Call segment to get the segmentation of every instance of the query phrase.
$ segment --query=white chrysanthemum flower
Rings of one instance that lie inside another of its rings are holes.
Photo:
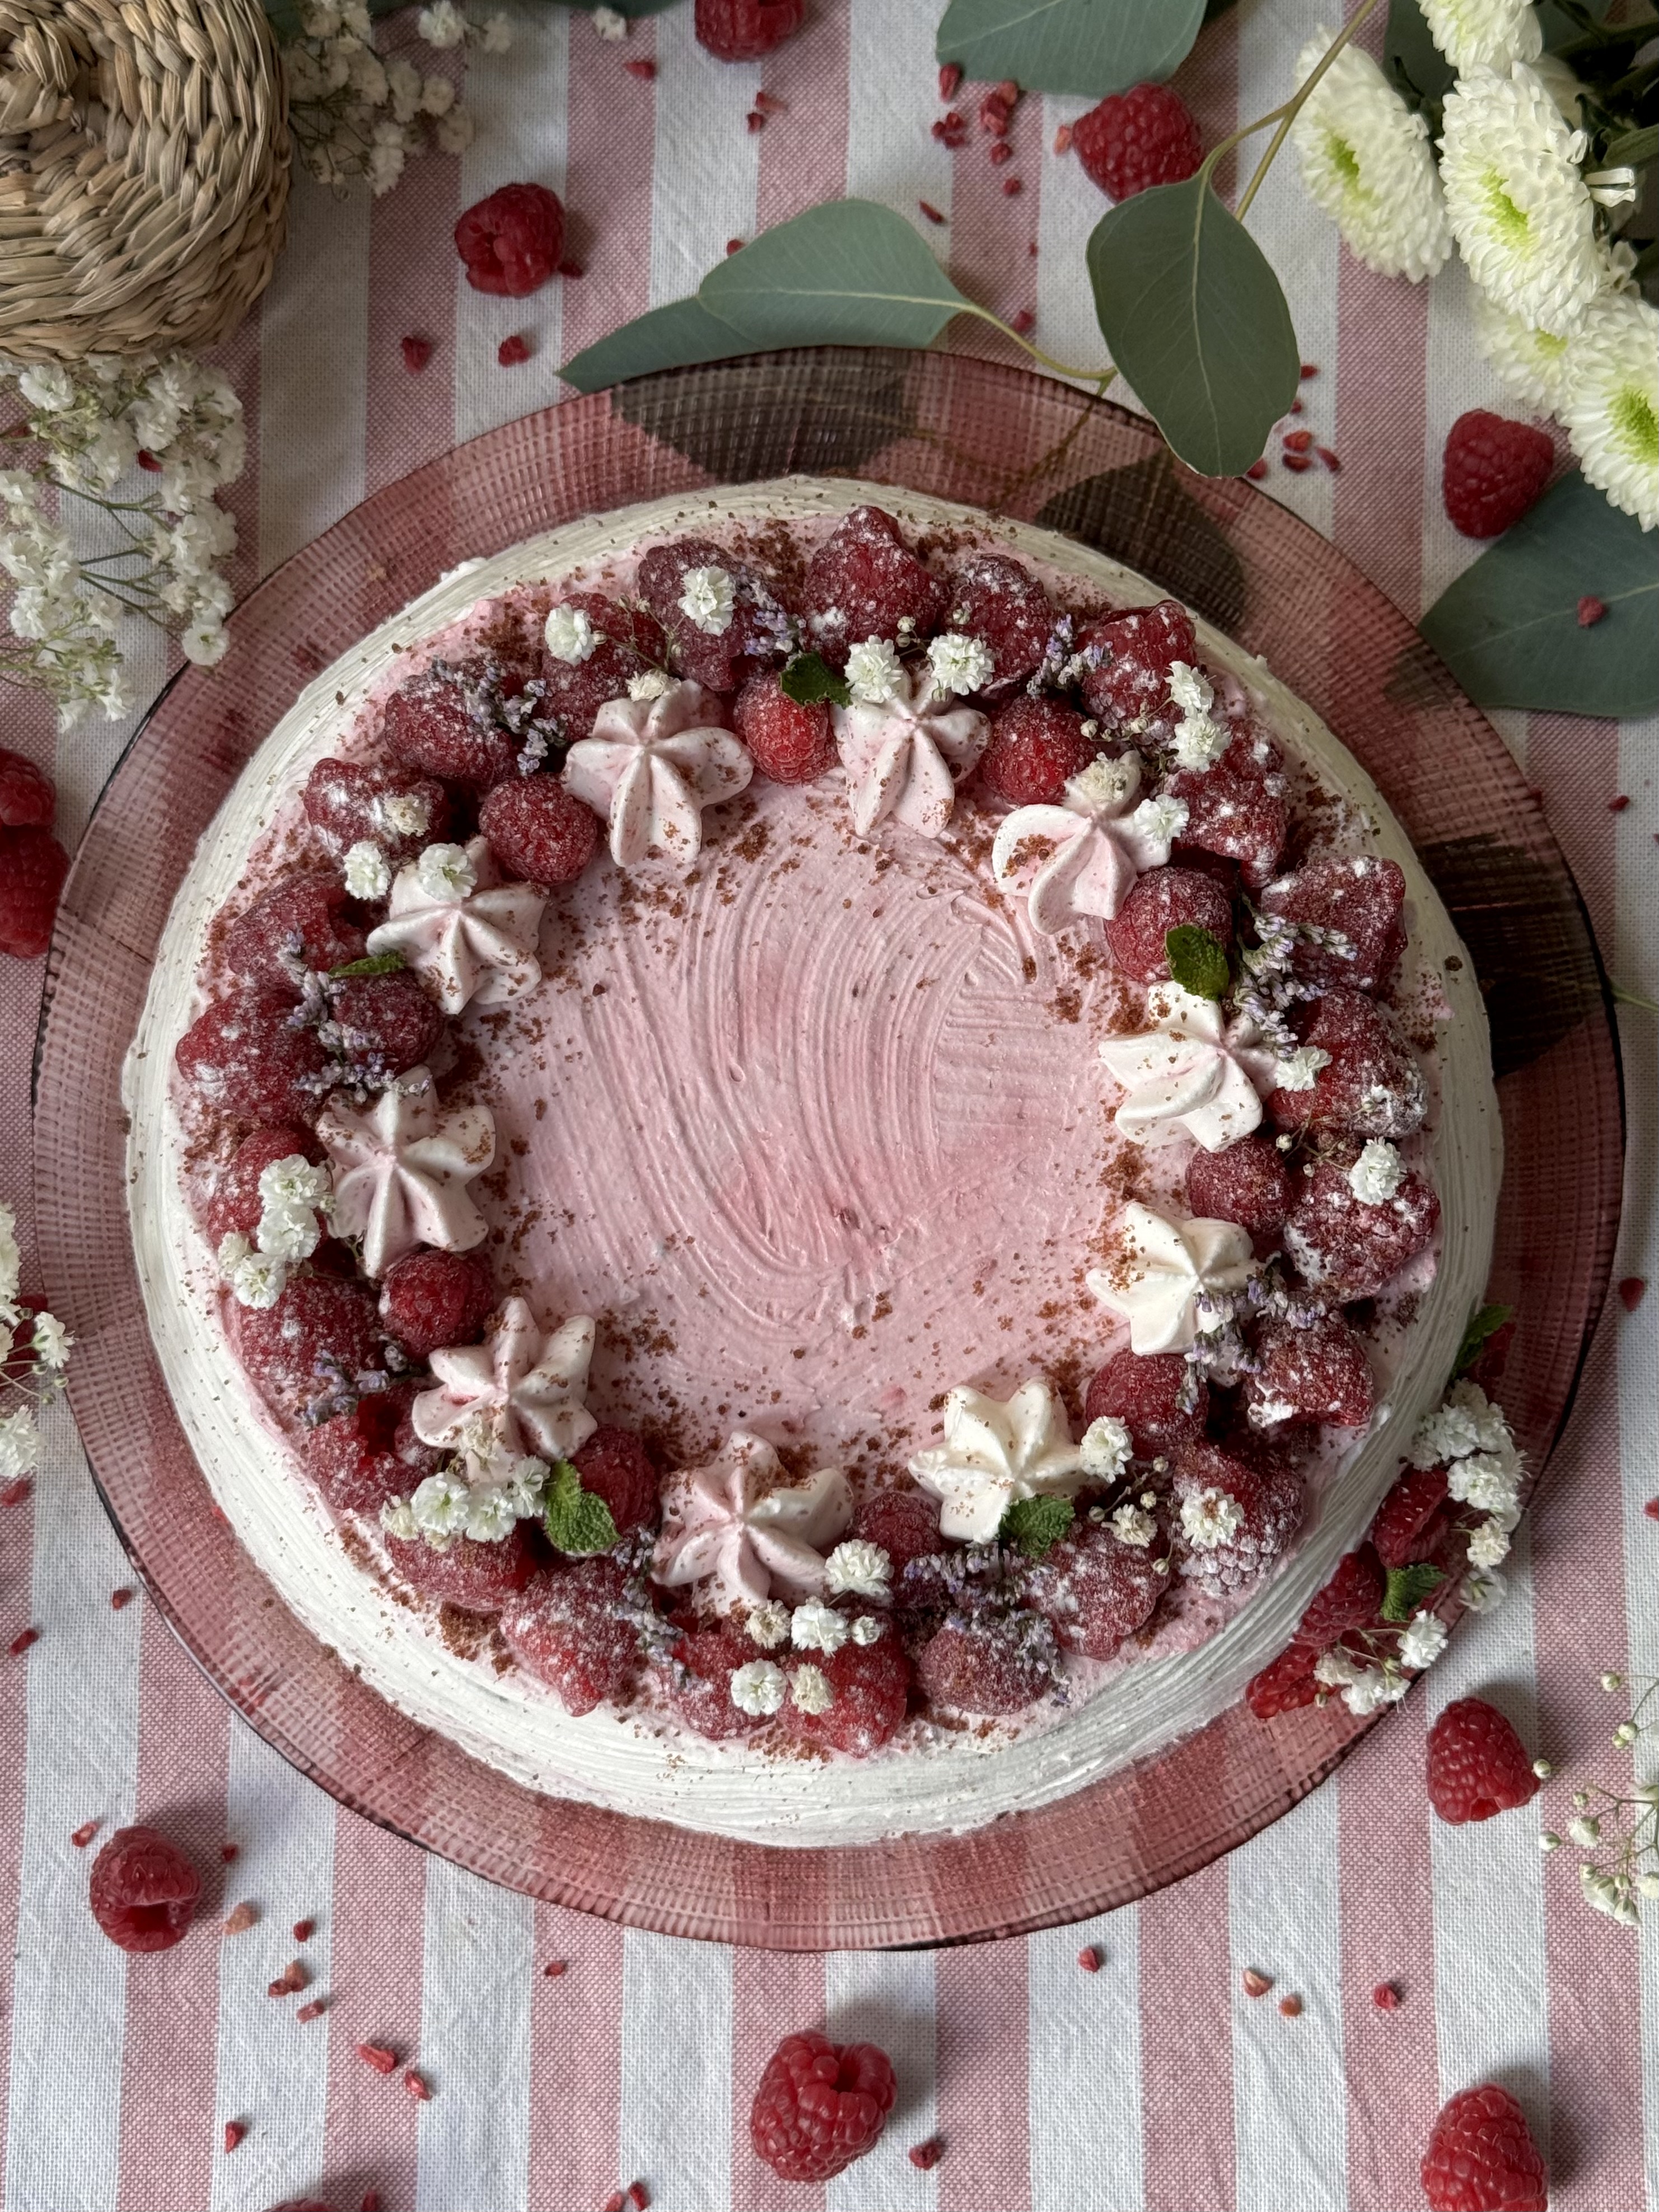
[[[1360,1203],[1373,1206],[1384,1205],[1394,1198],[1405,1176],[1405,1165],[1396,1147],[1387,1141],[1367,1140],[1347,1173],[1347,1182]]]
[[[797,1649],[818,1650],[828,1656],[839,1650],[847,1639],[849,1626],[845,1618],[832,1607],[815,1600],[796,1606],[792,1615],[791,1632],[793,1644]]]
[[[563,603],[551,608],[545,619],[544,634],[547,650],[558,660],[571,666],[586,663],[603,641],[586,611]]]
[[[452,843],[435,843],[424,848],[416,864],[416,880],[422,894],[435,903],[465,900],[477,887],[477,872],[464,846]]]
[[[891,1557],[884,1547],[867,1540],[854,1539],[837,1543],[825,1561],[825,1587],[830,1595],[853,1595],[874,1599],[888,1595],[892,1573]]]
[[[1121,1542],[1136,1548],[1148,1547],[1157,1532],[1157,1523],[1153,1516],[1132,1503],[1118,1507],[1110,1517],[1110,1527]]]
[[[1089,1424],[1079,1443],[1085,1473],[1093,1480],[1109,1483],[1119,1480],[1127,1468],[1133,1451],[1132,1436],[1125,1422],[1115,1416],[1101,1416]]]
[[[1497,1567],[1507,1557],[1510,1548],[1510,1534],[1499,1519],[1489,1517],[1479,1524],[1468,1539],[1467,1554],[1469,1565],[1480,1571]]]
[[[678,605],[681,611],[702,633],[721,636],[731,627],[735,603],[735,586],[732,575],[721,567],[709,566],[690,568],[684,575]]]
[[[754,1717],[767,1717],[781,1709],[786,1692],[786,1678],[781,1669],[771,1661],[756,1660],[735,1669],[730,1679],[730,1699],[738,1710]]]
[[[1530,62],[1540,55],[1542,46],[1542,29],[1530,0],[1419,0],[1434,42],[1455,70],[1462,73],[1480,65],[1504,69],[1515,61]]]
[[[391,889],[392,873],[385,849],[373,839],[355,841],[344,855],[343,874],[347,892],[352,898],[372,902],[386,899]]]
[[[1226,1492],[1216,1487],[1207,1487],[1182,1502],[1181,1520],[1186,1536],[1195,1550],[1206,1551],[1218,1548],[1230,1541],[1245,1519],[1241,1506]]]
[[[790,1636],[790,1613],[788,1608],[777,1601],[769,1601],[752,1608],[747,1617],[746,1626],[749,1637],[763,1649],[775,1649]]]
[[[1444,102],[1440,173],[1451,228],[1475,282],[1502,306],[1529,325],[1559,334],[1573,331],[1610,276],[1611,264],[1595,232],[1595,205],[1578,167],[1585,149],[1583,134],[1571,131],[1535,73],[1522,64],[1505,76],[1482,69],[1460,79]]]
[[[1558,410],[1587,482],[1603,491],[1613,506],[1635,517],[1644,531],[1659,524],[1659,311],[1633,293],[1620,293],[1599,301],[1568,346]]]
[[[995,664],[992,651],[981,640],[960,633],[948,632],[932,640],[927,650],[936,691],[941,695],[965,696],[982,689],[992,680]]]
[[[33,1413],[27,1407],[21,1407],[0,1416],[0,1479],[11,1480],[32,1471],[38,1466],[40,1438]]]
[[[1403,275],[1415,281],[1436,273],[1451,252],[1451,233],[1425,121],[1407,106],[1370,57],[1351,45],[1343,49],[1303,106],[1291,128],[1307,193],[1334,222],[1357,258],[1384,276]],[[1322,25],[1301,51],[1295,65],[1297,83],[1305,82],[1329,49],[1334,34]]]
[[[1399,1658],[1402,1665],[1415,1671],[1422,1671],[1433,1663],[1444,1650],[1449,1634],[1443,1621],[1432,1613],[1419,1610],[1402,1633],[1399,1648]]]
[[[1477,345],[1495,370],[1510,396],[1535,413],[1553,415],[1561,401],[1564,372],[1570,339],[1531,327],[1476,287],[1473,291],[1474,331]]]
[[[653,668],[644,671],[629,679],[628,695],[631,701],[647,702],[662,697],[672,688],[672,678],[664,671]]]
[[[897,695],[904,681],[902,666],[894,645],[887,640],[872,637],[853,646],[848,653],[845,674],[854,701],[877,705]]]
[[[35,1360],[51,1369],[59,1370],[65,1367],[70,1350],[75,1342],[74,1336],[57,1316],[46,1310],[34,1316],[32,1346]]]
[[[800,1711],[811,1717],[827,1711],[835,1699],[835,1691],[829,1680],[817,1666],[808,1663],[796,1668],[789,1675],[789,1690],[794,1703]]]

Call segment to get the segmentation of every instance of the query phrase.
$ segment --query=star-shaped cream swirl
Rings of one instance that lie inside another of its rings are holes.
[[[1261,1096],[1273,1086],[1276,1056],[1258,1043],[1255,1025],[1246,1017],[1226,1024],[1218,1003],[1170,983],[1152,987],[1146,1002],[1152,1026],[1143,1034],[1103,1041],[1097,1049],[1109,1073],[1128,1094],[1115,1112],[1115,1127],[1133,1141],[1145,1143],[1171,1129],[1185,1128],[1206,1151],[1219,1152],[1256,1129],[1261,1121]]]
[[[697,683],[672,683],[657,696],[607,701],[595,714],[591,735],[569,747],[562,777],[568,791],[608,822],[611,855],[618,866],[637,866],[654,848],[680,866],[690,867],[701,852],[702,809],[738,795],[752,779],[752,763],[736,737],[719,724],[720,702]]]
[[[916,1454],[908,1467],[920,1484],[941,1501],[940,1528],[945,1536],[969,1542],[988,1542],[994,1535],[1010,1504],[1038,1495],[1071,1496],[1088,1480],[1082,1449],[1072,1441],[1066,1414],[1046,1379],[1039,1376],[1024,1381],[1007,1401],[999,1401],[960,1385],[947,1393],[943,1419],[945,1443]]]
[[[595,1333],[594,1321],[586,1316],[571,1316],[552,1332],[544,1332],[524,1299],[507,1298],[484,1343],[434,1351],[428,1363],[439,1386],[416,1397],[410,1412],[416,1437],[433,1448],[462,1451],[474,1479],[497,1479],[508,1474],[527,1456],[550,1461],[567,1458],[591,1436],[599,1424],[584,1402]]]
[[[368,1109],[358,1109],[342,1091],[332,1093],[317,1124],[317,1135],[328,1153],[333,1173],[333,1227],[343,1237],[361,1238],[365,1271],[376,1279],[418,1243],[453,1251],[468,1250],[483,1240],[489,1227],[465,1187],[492,1164],[495,1148],[494,1117],[484,1106],[440,1109],[432,1075],[419,1066],[397,1079]]]
[[[1025,890],[1031,927],[1041,934],[1054,936],[1076,921],[1113,917],[1140,872],[1168,863],[1172,842],[1187,824],[1186,802],[1162,796],[1137,801],[1142,769],[1138,755],[1129,753],[1118,759],[1097,759],[1066,783],[1062,803],[1020,807],[1003,819],[993,844],[993,871],[999,885]]]
[[[975,765],[989,738],[989,720],[977,710],[951,704],[955,693],[941,688],[930,665],[924,662],[913,670],[902,669],[890,678],[891,688],[883,698],[855,698],[852,705],[833,708],[834,730],[841,761],[847,775],[854,828],[863,836],[890,818],[927,838],[939,837],[951,816],[957,781]]]
[[[716,1578],[728,1602],[759,1605],[780,1588],[793,1596],[817,1594],[824,1586],[825,1555],[851,1523],[854,1506],[847,1477],[837,1467],[820,1469],[801,1484],[791,1485],[773,1447],[761,1437],[735,1431],[711,1462],[673,1474],[664,1491],[665,1525],[656,1547],[651,1575],[659,1583],[672,1588]]]
[[[429,847],[415,860],[399,870],[392,884],[388,919],[368,934],[368,949],[372,955],[396,952],[429,983],[447,1014],[459,1013],[471,1000],[488,1006],[514,1000],[538,984],[542,974],[536,947],[546,894],[530,884],[502,884],[486,840],[477,836],[465,847]]]
[[[1251,1237],[1243,1227],[1230,1222],[1201,1218],[1172,1221],[1133,1201],[1125,1207],[1120,1224],[1121,1254],[1110,1269],[1090,1271],[1085,1279],[1090,1291],[1106,1306],[1129,1319],[1132,1351],[1141,1355],[1190,1348],[1199,1334],[1196,1308],[1201,1297],[1228,1294],[1243,1289],[1255,1266]]]

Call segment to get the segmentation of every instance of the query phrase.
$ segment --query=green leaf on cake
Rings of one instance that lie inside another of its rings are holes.
[[[1420,632],[1472,697],[1482,707],[1554,710],[1613,719],[1640,718],[1659,708],[1659,534],[1644,532],[1575,471],[1559,482],[1449,586],[1420,622]],[[1589,627],[1578,623],[1578,604],[1584,596],[1601,600],[1607,613]]]
[[[1206,170],[1182,184],[1151,188],[1111,209],[1097,226],[1086,248],[1097,320],[1116,367],[1155,420],[1174,453],[1192,469],[1210,476],[1242,475],[1261,453],[1275,423],[1288,411],[1298,387],[1301,356],[1279,278],[1254,240],[1212,191]]]
[[[1031,1559],[1039,1559],[1069,1530],[1074,1517],[1074,1507],[1068,1498],[1040,1494],[1012,1503],[1005,1513],[998,1532],[1002,1542],[1012,1544]]]
[[[607,1551],[616,1545],[619,1537],[610,1510],[604,1498],[582,1488],[578,1470],[568,1461],[560,1460],[553,1463],[546,1490],[544,1524],[548,1539],[556,1549],[568,1553],[589,1554]]]
[[[830,702],[844,708],[851,703],[851,690],[845,678],[836,674],[817,653],[797,653],[786,665],[780,677],[781,688],[787,697],[805,707]]]
[[[1414,1563],[1389,1569],[1381,1611],[1383,1620],[1393,1624],[1404,1624],[1410,1620],[1445,1577],[1441,1569],[1428,1563]]]
[[[1200,925],[1188,923],[1174,926],[1165,933],[1164,946],[1174,982],[1198,997],[1218,1000],[1226,992],[1231,976],[1226,951],[1218,938]]]
[[[1139,82],[1167,79],[1189,52],[1206,15],[1205,0],[951,0],[936,37],[938,60],[958,63],[968,78],[984,83],[1012,79],[1026,90],[1087,94],[1096,98],[1126,89]]]
[[[1464,1333],[1454,1370],[1455,1377],[1462,1376],[1474,1365],[1488,1341],[1513,1316],[1514,1308],[1502,1304],[1482,1304],[1473,1316]]]
[[[404,969],[406,963],[403,954],[394,951],[377,955],[368,955],[332,969],[329,972],[331,979],[363,977],[392,973]]]
[[[738,252],[722,260],[702,281],[697,297],[708,312],[739,333],[748,350],[823,344],[925,347],[968,305],[911,224],[890,209],[866,200],[849,199],[818,205],[762,234]]]
[[[652,309],[580,351],[559,371],[561,377],[580,392],[588,392],[661,370],[733,357],[751,350],[750,343],[694,297]]]

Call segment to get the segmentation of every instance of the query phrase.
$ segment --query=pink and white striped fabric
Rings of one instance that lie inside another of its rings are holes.
[[[1420,1788],[1422,1732],[1447,1698],[1476,1688],[1497,1694],[1563,1769],[1611,1771],[1602,1667],[1659,1672],[1659,1528],[1640,1509],[1659,1486],[1659,1290],[1632,1315],[1613,1303],[1550,1483],[1520,1540],[1508,1605],[1465,1628],[1422,1693],[1382,1722],[1334,1780],[1255,1843],[1177,1888],[1090,1925],[956,1952],[799,1958],[702,1947],[618,1929],[496,1890],[337,1808],[231,1716],[146,1606],[109,1607],[128,1573],[67,1419],[57,1416],[31,1501],[0,1513],[0,1648],[31,1620],[41,1640],[0,1670],[0,1952],[14,1963],[0,2014],[3,2204],[15,2212],[241,2212],[310,2194],[348,2212],[374,2190],[388,2212],[580,2212],[638,2178],[663,2212],[1398,2212],[1419,2202],[1415,2163],[1442,2098],[1483,2077],[1515,2087],[1549,2157],[1561,2212],[1659,2208],[1659,1952],[1586,1912],[1568,1860],[1540,1857],[1536,1809],[1465,1831],[1437,1825]],[[1081,249],[1102,204],[1075,164],[1047,150],[1081,101],[1022,101],[1006,168],[937,144],[930,0],[815,0],[808,28],[763,67],[711,62],[683,5],[607,45],[585,15],[526,7],[510,53],[472,58],[466,93],[481,127],[465,157],[424,159],[378,204],[296,184],[289,246],[259,313],[222,350],[247,406],[251,465],[235,492],[244,588],[371,491],[454,443],[561,397],[555,364],[630,315],[690,291],[726,242],[844,191],[908,215],[967,290],[1006,316],[1028,307],[1050,354],[1097,359]],[[1458,272],[1417,290],[1369,276],[1304,201],[1287,157],[1257,200],[1251,225],[1283,275],[1307,361],[1306,420],[1343,467],[1270,476],[1267,489],[1328,533],[1414,618],[1472,555],[1440,507],[1437,456],[1456,414],[1502,398],[1473,347]],[[1544,795],[1613,972],[1631,992],[1659,996],[1656,727],[1507,715],[1502,730]],[[899,2112],[875,2154],[826,2186],[783,2185],[754,2160],[743,2120],[760,2063],[780,2031],[816,2021],[886,2045],[900,2077]],[[161,1817],[216,1869],[227,1838],[238,1850],[211,1902],[256,1901],[258,1928],[221,1943],[211,1930],[131,1968],[90,1922],[75,1827]],[[568,201],[583,274],[523,302],[481,299],[461,285],[448,234],[460,207],[513,178],[542,179]],[[1280,100],[1318,0],[1246,0],[1207,32],[1179,82],[1210,135]],[[1659,1077],[1652,1017],[1624,1010],[1631,1182],[1618,1274],[1659,1277]],[[42,963],[0,963],[0,1188],[28,1231],[28,1080]],[[9,697],[4,731],[57,774],[62,835],[76,837],[128,733],[100,725],[59,744],[46,715]],[[302,1917],[324,2017],[304,2027],[265,1995]],[[355,2057],[364,2039],[416,2054],[434,2094],[419,2105]],[[1246,1965],[1304,1999],[1299,2018],[1241,1993]],[[408,332],[435,342],[429,368],[408,375],[398,343]],[[499,340],[522,329],[535,349],[527,366],[498,368]],[[744,120],[763,86],[787,106],[753,135]],[[142,641],[143,689],[162,681],[166,656]],[[905,2152],[936,2133],[944,2155],[926,2172]],[[1384,1979],[1404,1993],[1396,2012],[1372,2002]],[[620,66],[653,54],[654,83]]]

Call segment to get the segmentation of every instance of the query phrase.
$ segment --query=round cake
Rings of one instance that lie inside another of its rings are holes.
[[[1364,771],[1266,668],[1145,580],[1058,535],[877,486],[790,478],[586,520],[455,572],[317,678],[260,748],[203,842],[173,907],[125,1074],[131,1224],[162,1372],[216,1501],[283,1600],[349,1666],[407,1713],[540,1790],[777,1845],[961,1830],[1062,1795],[1204,1724],[1273,1662],[1386,1497],[1450,1379],[1489,1262],[1502,1144],[1479,986],[1442,904]]]

